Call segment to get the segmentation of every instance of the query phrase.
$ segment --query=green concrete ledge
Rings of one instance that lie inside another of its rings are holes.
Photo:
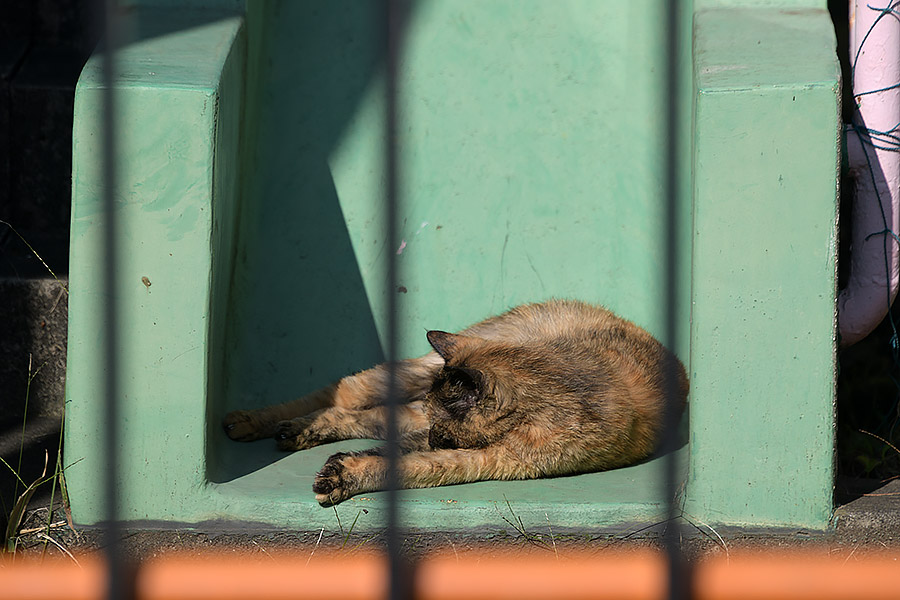
[[[705,521],[716,523],[827,528],[832,511],[834,436],[837,182],[839,162],[839,71],[832,25],[827,10],[781,10],[773,9],[714,9],[694,15],[694,86],[695,98],[691,361],[692,390],[690,464],[686,510]]]

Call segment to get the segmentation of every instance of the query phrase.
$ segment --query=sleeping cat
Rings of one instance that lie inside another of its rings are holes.
[[[666,364],[676,372],[678,406],[683,406],[689,388],[683,365],[648,332],[604,309],[575,301],[554,300],[539,304],[524,305],[470,327],[457,334],[429,330],[427,337],[434,352],[396,363],[396,387],[401,403],[396,414],[401,448],[400,485],[409,489],[478,481],[540,478],[609,469],[635,463],[653,452],[662,429]],[[388,366],[381,364],[291,402],[256,410],[231,412],[222,420],[226,433],[233,440],[246,441],[274,437],[280,449],[292,451],[350,438],[385,439],[387,410],[382,404],[388,386]],[[322,505],[334,505],[356,494],[384,489],[387,463],[381,449],[331,455],[317,475],[312,489]]]

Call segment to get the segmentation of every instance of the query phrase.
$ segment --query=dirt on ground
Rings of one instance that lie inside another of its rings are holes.
[[[229,530],[224,527],[210,527],[203,530],[191,528],[169,529],[123,529],[119,536],[119,550],[129,562],[143,561],[174,552],[198,553],[202,552],[237,553],[260,558],[285,552],[310,556],[351,555],[385,550],[386,531],[348,531],[344,529],[309,531],[263,530]],[[462,554],[472,552],[499,554],[521,551],[544,552],[557,558],[603,552],[610,549],[625,550],[662,547],[667,524],[659,523],[646,527],[634,527],[615,532],[554,532],[549,526],[542,531],[528,531],[510,522],[501,523],[494,529],[468,532],[406,531],[401,539],[403,553],[412,559],[435,553]],[[689,559],[748,551],[775,549],[820,549],[851,560],[886,550],[900,554],[900,536],[876,523],[854,528],[835,527],[825,533],[799,530],[767,530],[715,529],[681,518],[678,525],[684,552]],[[48,506],[41,506],[28,512],[20,528],[15,551],[17,556],[36,556],[65,557],[77,561],[79,557],[105,552],[109,540],[104,529],[72,527],[62,503],[56,501],[52,517]],[[884,495],[868,497],[900,505],[900,481],[895,481],[876,492]]]

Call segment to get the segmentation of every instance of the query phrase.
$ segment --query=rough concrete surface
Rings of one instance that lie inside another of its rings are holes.
[[[63,407],[66,361],[67,307],[66,281],[49,278],[28,278],[10,277],[0,279],[0,392],[0,419],[21,418],[26,412],[26,399],[28,416],[61,416]]]
[[[895,478],[882,485],[864,493],[857,498],[841,506],[836,510],[833,520],[833,527],[836,535],[853,543],[884,543],[890,545],[900,545],[900,479]]]

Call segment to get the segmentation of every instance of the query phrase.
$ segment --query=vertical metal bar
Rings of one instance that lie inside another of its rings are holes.
[[[105,467],[104,491],[106,514],[104,541],[109,574],[107,596],[111,599],[126,598],[123,563],[120,540],[118,481],[119,466],[118,455],[118,434],[119,412],[117,403],[119,390],[119,367],[117,355],[119,344],[118,313],[116,301],[117,245],[118,232],[115,208],[115,192],[117,184],[115,135],[116,121],[115,68],[115,54],[118,44],[115,0],[99,1],[99,12],[104,43],[102,58],[104,88],[103,97],[103,210],[104,222],[102,246],[103,250],[103,299],[102,308],[105,312],[105,328],[103,333],[105,374],[103,395],[106,429],[104,437]]]
[[[389,598],[396,600],[410,596],[402,564],[400,523],[398,505],[400,451],[399,447],[397,417],[398,408],[397,377],[398,343],[397,310],[398,261],[393,246],[398,239],[398,207],[401,195],[398,167],[397,133],[398,129],[398,68],[405,4],[404,0],[386,0],[385,13],[385,41],[386,45],[385,64],[386,98],[385,133],[386,205],[385,216],[388,251],[387,296],[387,330],[386,351],[389,368],[388,395],[386,399],[387,411],[387,442],[386,446],[387,462],[387,547],[389,562]]]
[[[677,237],[680,188],[678,154],[680,146],[679,125],[681,110],[679,81],[680,75],[679,61],[680,45],[679,35],[681,4],[678,0],[662,0],[665,7],[664,27],[665,79],[663,90],[663,103],[666,108],[664,168],[663,184],[665,197],[665,256],[664,273],[666,293],[664,343],[674,353],[678,346],[679,250]],[[669,561],[669,597],[675,599],[683,599],[689,596],[688,573],[680,547],[681,536],[677,498],[679,469],[677,451],[679,416],[677,365],[674,358],[665,366],[665,414],[662,447],[665,453],[663,487],[667,505],[667,526],[665,530],[664,541]]]

